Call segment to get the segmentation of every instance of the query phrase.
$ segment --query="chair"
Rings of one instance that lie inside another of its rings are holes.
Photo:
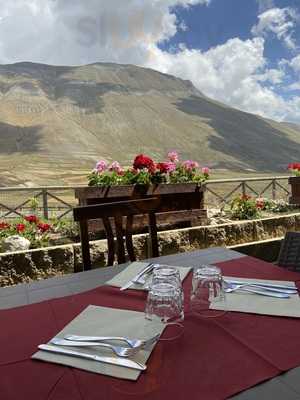
[[[124,241],[123,239],[125,235],[125,240],[127,251],[130,261],[136,261],[132,239],[133,218],[135,215],[148,214],[149,226],[149,231],[151,239],[151,256],[155,257],[159,257],[156,218],[155,212],[160,202],[158,198],[152,198],[124,201],[95,205],[80,206],[73,209],[74,221],[79,222],[80,228],[81,246],[84,270],[91,270],[91,265],[90,250],[88,232],[88,220],[95,219],[101,219],[106,232],[108,248],[108,265],[114,265],[115,253],[117,256],[118,263],[125,263],[126,259]],[[126,217],[126,225],[125,230],[123,227],[123,217]],[[111,224],[110,218],[113,218],[114,225]],[[116,237],[116,247],[115,242],[114,232]]]
[[[281,246],[277,262],[276,264],[279,266],[300,272],[300,232],[287,232]]]

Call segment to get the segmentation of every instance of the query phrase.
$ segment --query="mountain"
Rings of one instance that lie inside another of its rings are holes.
[[[239,171],[246,170],[269,172],[284,171],[289,162],[300,161],[300,126],[280,123],[237,110],[208,98],[195,88],[190,81],[186,81],[152,70],[131,65],[100,63],[76,67],[54,66],[24,62],[10,65],[0,65],[0,185],[16,185],[59,184],[63,183],[78,184],[101,157],[109,161],[116,160],[128,166],[137,153],[144,152],[158,160],[164,158],[169,149],[177,149],[183,158],[190,158],[210,167]]]
[[[282,125],[284,125],[296,130],[300,131],[300,125],[295,123],[289,122],[283,122]]]

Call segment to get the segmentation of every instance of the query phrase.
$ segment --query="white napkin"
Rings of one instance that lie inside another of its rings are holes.
[[[143,312],[115,309],[90,305],[73,320],[60,332],[56,336],[63,339],[65,335],[70,334],[93,336],[119,336],[132,338],[147,339],[157,334],[161,334],[165,326],[160,323],[147,324]],[[119,366],[97,362],[86,359],[67,356],[40,350],[32,356],[32,358],[41,360],[65,365],[85,370],[92,372],[130,380],[137,380],[141,371]],[[118,358],[109,350],[97,348],[84,348],[76,347],[76,351],[85,353],[103,355]],[[155,344],[146,350],[144,348],[131,358],[134,360],[145,364],[148,359]]]
[[[237,291],[230,293],[226,293],[226,305],[214,303],[211,307],[213,309],[241,312],[260,314],[278,316],[295,317],[300,318],[300,298],[298,294],[290,295],[290,297],[284,299],[268,297],[248,292]],[[223,280],[238,280],[242,282],[253,282],[277,284],[290,286],[292,288],[296,287],[294,282],[281,281],[254,279],[231,277],[226,276]]]
[[[118,274],[113,278],[109,281],[105,284],[117,287],[121,287],[123,286],[137,275],[142,269],[146,267],[149,263],[141,262],[134,262],[130,264],[129,264],[127,268],[123,271]],[[191,268],[185,267],[174,267],[179,270],[181,281],[183,281],[188,274]],[[133,285],[129,287],[131,289],[142,290],[146,290],[140,285]]]

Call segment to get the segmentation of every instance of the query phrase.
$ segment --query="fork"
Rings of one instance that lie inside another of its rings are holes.
[[[146,281],[149,276],[150,272],[151,274],[155,268],[156,268],[157,264],[150,263],[148,267],[149,267],[142,275],[137,278],[134,278],[132,281],[133,283],[141,285],[145,285]]]
[[[146,340],[138,339],[130,339],[125,337],[93,336],[87,336],[73,335],[69,334],[64,337],[64,339],[74,341],[96,342],[109,341],[122,341],[127,343],[130,347],[131,348],[145,348],[151,345],[157,341],[159,340],[160,334],[158,334]]]
[[[238,284],[240,285],[226,283],[224,290],[227,293],[231,293],[235,291],[240,290],[265,296],[280,298],[290,298],[289,294],[284,293],[282,292],[278,292],[268,291],[263,288],[256,289],[252,289],[251,286],[253,285],[245,284]]]
[[[150,263],[135,276],[133,278],[120,288],[121,291],[123,291],[127,289],[133,285],[134,284],[141,285],[143,286],[146,282],[146,276],[148,276],[151,271],[155,268],[157,264]]]
[[[58,338],[54,338],[49,342],[51,343],[60,346],[84,347],[95,347],[95,346],[107,348],[113,351],[117,356],[122,357],[129,357],[134,355],[142,348],[131,348],[111,345],[106,343],[96,342],[73,341]]]

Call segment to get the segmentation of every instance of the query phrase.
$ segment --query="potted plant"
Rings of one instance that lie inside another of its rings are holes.
[[[300,204],[300,163],[290,163],[288,166],[288,170],[289,170],[296,176],[291,177],[290,176],[288,181],[291,186],[291,196],[289,199],[289,203],[292,204]]]
[[[158,210],[165,211],[201,210],[202,216],[204,213],[204,188],[202,184],[209,178],[209,168],[205,167],[200,167],[198,163],[192,160],[180,161],[177,151],[172,151],[168,153],[167,161],[156,163],[148,156],[141,154],[136,156],[131,167],[124,168],[116,161],[109,165],[103,160],[99,161],[94,170],[88,175],[88,187],[75,189],[75,195],[80,205],[99,204],[108,202],[151,197],[155,196],[160,198],[160,205]]]

